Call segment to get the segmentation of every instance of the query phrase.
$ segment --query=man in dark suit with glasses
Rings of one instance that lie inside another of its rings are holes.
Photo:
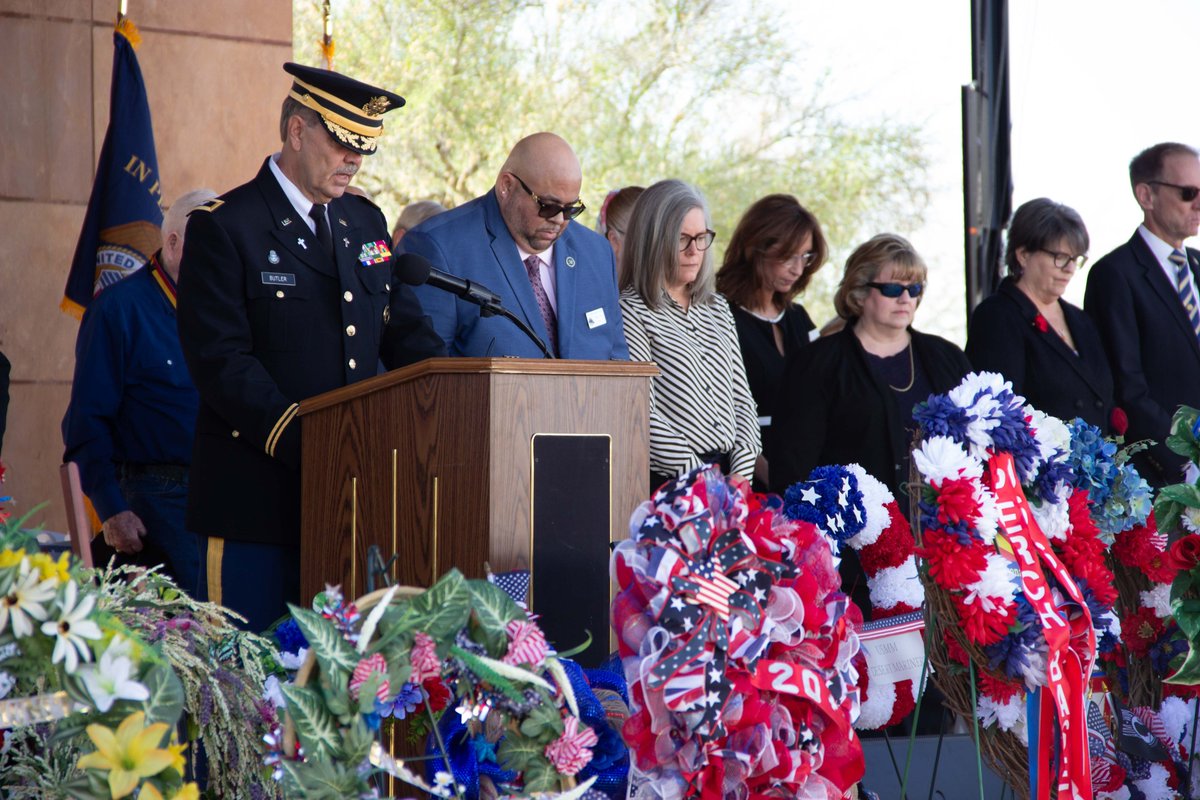
[[[1141,457],[1138,467],[1152,484],[1159,486],[1180,481],[1185,462],[1165,446],[1172,416],[1181,404],[1200,406],[1200,303],[1197,292],[1200,253],[1184,246],[1184,240],[1197,234],[1200,224],[1200,157],[1194,148],[1179,143],[1160,143],[1138,154],[1130,163],[1130,182],[1136,199],[1143,212],[1143,221],[1130,240],[1097,261],[1088,278],[1084,309],[1094,318],[1102,336],[1116,385],[1116,403],[1128,414],[1127,442],[1151,438],[1157,443]]]
[[[597,360],[629,358],[620,317],[613,252],[605,239],[573,220],[586,208],[580,198],[582,178],[579,162],[568,143],[553,133],[536,133],[517,142],[501,169],[493,188],[482,196],[409,230],[400,245],[405,252],[424,256],[434,267],[482,285],[499,296],[502,305],[527,324],[556,357]],[[544,354],[531,339],[506,318],[480,315],[480,307],[427,284],[415,291],[452,356],[482,357],[515,356],[539,358]]]

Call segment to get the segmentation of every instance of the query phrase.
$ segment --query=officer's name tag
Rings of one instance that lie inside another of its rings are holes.
[[[296,278],[295,274],[285,273],[267,272],[261,272],[262,284],[296,286]]]
[[[589,329],[593,329],[602,326],[606,324],[606,316],[603,308],[597,308],[586,313],[586,319]]]

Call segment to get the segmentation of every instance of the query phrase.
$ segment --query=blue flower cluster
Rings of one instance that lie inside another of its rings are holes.
[[[1073,486],[1089,492],[1089,504],[1103,540],[1107,544],[1111,544],[1116,534],[1145,523],[1152,507],[1151,488],[1130,463],[1118,464],[1116,444],[1103,438],[1100,429],[1076,418],[1069,425],[1071,436],[1071,452],[1068,458],[1075,475]]]
[[[913,414],[914,419],[923,430],[926,438],[934,436],[946,436],[960,443],[965,443],[967,426],[974,418],[956,404],[946,395],[931,395],[925,402],[919,403],[914,407]]]
[[[861,532],[866,522],[866,514],[862,492],[859,488],[857,477],[843,466],[834,465],[819,467],[813,470],[806,481],[797,482],[786,490],[784,496],[784,514],[790,519],[806,521],[816,526],[826,535],[838,543],[846,541]]]
[[[274,635],[280,646],[282,652],[295,655],[302,649],[308,647],[309,643],[293,618],[289,617],[274,629]]]
[[[989,659],[989,668],[1002,673],[1012,679],[1024,681],[1025,676],[1034,668],[1030,659],[1045,653],[1047,646],[1036,612],[1021,592],[1015,596],[1016,612],[1016,619],[1010,627],[1010,634],[997,642],[984,648],[985,652]]]

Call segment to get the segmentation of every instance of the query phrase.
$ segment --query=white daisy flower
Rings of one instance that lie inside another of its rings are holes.
[[[100,658],[98,664],[87,664],[80,668],[79,674],[99,712],[107,712],[118,699],[137,701],[148,700],[149,692],[146,686],[131,677],[135,672],[133,663],[129,657],[110,646]]]
[[[89,661],[91,656],[90,648],[85,640],[89,639],[93,640],[101,638],[101,631],[94,621],[86,619],[92,610],[95,600],[91,595],[86,596],[76,605],[78,590],[76,582],[69,582],[66,586],[58,620],[45,621],[40,628],[45,635],[57,637],[52,657],[52,664],[62,661],[67,672],[73,674],[79,664],[80,660]]]
[[[56,587],[56,579],[40,580],[40,572],[31,570],[16,580],[5,595],[0,598],[0,634],[10,625],[16,639],[33,634],[35,621],[45,620],[48,614],[44,604],[54,598]]]
[[[1180,520],[1184,528],[1191,533],[1200,533],[1200,508],[1185,507],[1181,513]]]

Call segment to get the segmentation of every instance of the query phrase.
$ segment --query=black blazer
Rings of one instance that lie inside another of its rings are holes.
[[[264,162],[256,178],[190,214],[180,271],[177,320],[183,353],[200,397],[188,496],[187,525],[191,532],[234,540],[298,546],[300,512],[300,440],[296,404],[308,397],[377,375],[379,361],[391,369],[445,353],[445,348],[410,289],[392,275],[392,258],[382,255],[391,238],[383,214],[371,202],[348,193],[327,205],[336,256],[327,256]]]
[[[760,418],[768,418],[773,416],[787,361],[798,351],[810,343],[809,334],[816,327],[805,309],[800,304],[792,304],[785,311],[779,323],[784,345],[784,354],[780,354],[776,346],[772,323],[765,321],[730,301],[730,307],[735,323],[749,385],[757,406],[757,413]]]
[[[1114,391],[1113,381],[1100,335],[1091,319],[1080,309],[1060,299],[1059,303],[1078,351],[1077,355],[1051,327],[1043,331],[1036,324],[1037,308],[1011,278],[1006,278],[994,294],[982,301],[972,315],[965,353],[975,370],[999,372],[1012,383],[1015,392],[1023,396],[1037,409],[1066,421],[1079,417],[1101,429],[1106,434],[1110,433]]]
[[[800,351],[787,367],[767,450],[772,491],[781,493],[793,483],[806,479],[813,468],[824,465],[857,463],[897,494],[908,480],[907,467],[911,446],[896,401],[885,383],[876,376],[856,335],[849,325],[840,332],[820,339]],[[914,354],[935,392],[944,393],[957,386],[972,367],[961,349],[942,338],[910,329]]]
[[[1139,231],[1131,239],[1096,262],[1088,277],[1084,308],[1096,323],[1107,353],[1115,384],[1115,402],[1127,413],[1129,424],[1126,441],[1153,439],[1157,443],[1136,462],[1140,471],[1152,483],[1160,486],[1180,480],[1184,460],[1164,445],[1173,415],[1180,405],[1200,406],[1200,345],[1172,283]],[[1194,281],[1200,280],[1200,254],[1189,248],[1187,254]]]

